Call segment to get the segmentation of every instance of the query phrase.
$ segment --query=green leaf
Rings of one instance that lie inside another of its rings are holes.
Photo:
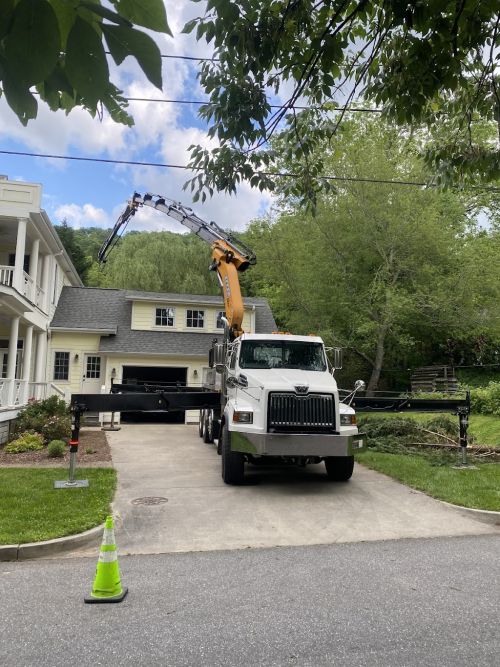
[[[117,65],[120,65],[128,55],[133,55],[137,60],[143,71],[149,80],[158,88],[162,89],[162,75],[161,71],[162,67],[160,50],[152,38],[142,32],[123,26],[112,26],[103,24],[102,29],[111,54]]]
[[[29,120],[36,118],[37,114],[38,105],[34,96],[29,92],[29,88],[19,84],[19,81],[6,76],[3,77],[3,90],[7,101],[9,105],[16,114],[23,125],[26,126]]]
[[[31,85],[43,81],[50,73],[56,64],[58,59],[61,45],[59,27],[56,15],[52,7],[47,0],[21,0],[17,5],[14,12],[11,28],[5,39],[5,55],[8,69],[11,76],[24,84]]]
[[[15,0],[3,0],[0,4],[0,38],[2,38],[7,32],[9,28],[12,17],[15,4]]]
[[[109,71],[105,53],[100,36],[92,26],[78,16],[68,36],[65,71],[69,81],[78,95],[82,96],[87,104],[93,107],[106,93],[109,83]]]
[[[133,23],[158,32],[166,33],[172,35],[167,22],[167,18],[164,4],[162,0],[118,0],[117,5],[118,12]]]
[[[41,99],[46,102],[51,110],[55,111],[59,109],[61,105],[60,104],[61,97],[59,91],[46,82],[45,82],[36,86]]]
[[[191,33],[196,26],[199,20],[200,19],[194,19],[192,20],[187,22],[181,32],[182,33],[187,34]]]
[[[58,20],[59,27],[61,38],[61,45],[63,51],[65,49],[67,38],[76,18],[77,14],[76,10],[80,0],[48,0],[53,8]]]
[[[92,12],[110,21],[119,25],[124,25],[132,28],[132,23],[128,20],[122,16],[99,4],[92,2],[81,2],[80,5],[81,6],[88,9]]]

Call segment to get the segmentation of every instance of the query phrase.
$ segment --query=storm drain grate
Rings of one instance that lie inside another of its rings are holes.
[[[142,498],[137,498],[131,501],[131,504],[136,505],[147,505],[149,506],[162,504],[168,502],[168,499],[164,497],[140,497]]]

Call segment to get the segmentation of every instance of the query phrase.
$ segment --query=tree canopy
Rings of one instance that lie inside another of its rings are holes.
[[[441,182],[462,182],[468,178],[499,179],[500,83],[498,68],[500,56],[500,20],[498,0],[260,0],[208,0],[205,14],[189,22],[183,30],[214,45],[214,59],[202,65],[199,80],[210,101],[199,109],[201,117],[209,122],[209,135],[220,142],[215,149],[192,145],[190,166],[202,172],[190,182],[196,196],[205,196],[215,190],[233,192],[242,179],[263,190],[276,188],[276,154],[268,140],[278,131],[286,129],[286,149],[290,163],[302,162],[299,178],[290,178],[280,186],[292,195],[309,195],[327,187],[322,158],[303,163],[316,146],[336,133],[347,111],[334,112],[335,107],[351,107],[353,101],[362,97],[366,106],[376,105],[385,117],[414,128],[425,127],[430,137],[437,125],[439,132],[436,142],[427,145],[427,163]],[[497,122],[497,135],[474,135],[475,119]],[[276,108],[272,107],[273,94],[279,94],[283,102]]]
[[[296,201],[286,199],[276,217],[257,221],[250,226],[247,241],[257,254],[258,264],[243,277],[248,291],[268,297],[280,326],[295,333],[318,333],[328,343],[346,348],[351,353],[347,365],[351,369],[361,367],[363,375],[369,374],[369,390],[378,389],[383,368],[404,377],[407,366],[455,361],[479,345],[493,353],[500,339],[500,265],[492,259],[499,252],[500,234],[493,228],[485,232],[476,226],[475,215],[483,200],[475,201],[474,194],[356,181],[351,181],[318,198],[316,216],[305,214]],[[344,170],[362,179],[376,168],[382,179],[420,180],[425,167],[418,155],[417,143],[403,136],[390,124],[364,117],[346,122],[329,144],[322,147],[325,164],[335,173]],[[286,158],[279,167],[288,167]]]
[[[136,26],[171,35],[167,20],[163,0],[110,0],[105,5],[99,0],[3,0],[0,4],[0,81],[6,101],[24,125],[37,116],[38,102],[34,93],[53,110],[62,109],[68,113],[75,107],[83,107],[92,115],[101,114],[104,107],[115,122],[133,125],[133,119],[126,111],[127,103],[121,92],[111,81],[106,48],[116,64],[120,66],[127,56],[134,56],[146,76],[157,88],[162,89],[161,52],[154,40]]]

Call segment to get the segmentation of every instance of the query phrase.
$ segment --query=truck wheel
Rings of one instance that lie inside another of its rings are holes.
[[[209,443],[213,443],[214,438],[213,437],[213,410],[206,410],[205,413],[203,433],[203,441],[208,444]]]
[[[333,481],[348,481],[352,476],[354,465],[354,456],[345,456],[343,457],[329,457],[325,458],[325,465],[328,478]]]
[[[222,445],[221,449],[222,457],[222,478],[225,483],[231,485],[238,485],[242,484],[244,477],[244,458],[242,453],[231,451],[231,434],[226,424],[225,423],[222,433]]]
[[[199,420],[198,424],[199,428],[199,437],[202,438],[204,434],[205,413],[205,409],[204,411],[203,409],[199,411]]]

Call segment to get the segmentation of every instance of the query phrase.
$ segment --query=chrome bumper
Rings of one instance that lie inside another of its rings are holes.
[[[270,456],[307,456],[330,457],[351,456],[356,451],[361,451],[365,448],[366,434],[361,434],[346,436],[331,434],[299,434],[277,433],[254,434],[231,431],[231,450],[255,455]]]

